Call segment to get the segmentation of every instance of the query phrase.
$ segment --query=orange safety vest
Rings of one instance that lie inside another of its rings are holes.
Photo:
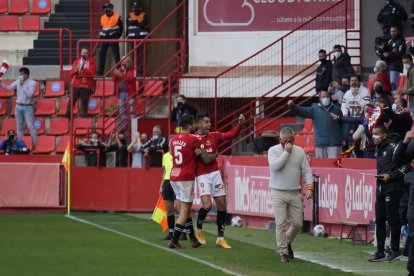
[[[129,13],[129,20],[141,22],[144,20],[144,17],[146,13],[144,12],[142,12],[138,15],[137,16],[134,12],[130,12],[132,13]]]
[[[148,27],[140,27],[132,25],[130,25],[128,26],[127,37],[130,38],[142,38],[148,35],[149,31]],[[137,21],[140,23],[144,21],[145,13],[146,12],[142,12],[138,15],[137,16],[134,12],[130,12],[132,13],[129,13],[129,17],[128,21]]]

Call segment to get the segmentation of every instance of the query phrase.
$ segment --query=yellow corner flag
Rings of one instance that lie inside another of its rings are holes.
[[[168,228],[167,215],[166,209],[162,196],[160,196],[156,205],[153,213],[151,219],[161,225],[163,232],[164,232],[169,229]]]
[[[68,143],[61,161],[64,166],[66,171],[70,170],[69,169],[70,163],[70,154],[69,143]]]

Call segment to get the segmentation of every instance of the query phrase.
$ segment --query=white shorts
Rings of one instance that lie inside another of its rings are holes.
[[[196,180],[200,197],[206,195],[211,195],[213,198],[226,195],[225,187],[221,177],[221,174],[219,170],[218,170],[211,173],[202,175],[196,177]]]
[[[188,203],[192,203],[194,198],[194,181],[180,181],[178,182],[170,181],[171,185],[173,189],[177,200]]]

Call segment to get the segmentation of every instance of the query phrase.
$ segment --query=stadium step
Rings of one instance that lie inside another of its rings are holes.
[[[44,25],[45,28],[69,28],[72,30],[82,29],[86,26],[84,25],[89,25],[89,19],[82,21],[81,20],[73,21],[67,21],[49,22],[45,22]]]
[[[83,2],[69,3],[61,3],[55,6],[55,12],[58,13],[84,13],[89,12],[89,1],[81,1]]]

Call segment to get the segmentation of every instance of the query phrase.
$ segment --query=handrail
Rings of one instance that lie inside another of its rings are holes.
[[[40,29],[32,31],[24,30],[1,30],[0,32],[50,32],[48,33],[54,32],[58,32],[59,34],[59,56],[60,70],[63,70],[63,32],[67,32],[69,36],[69,51],[68,64],[72,65],[73,57],[73,33],[70,29],[66,28],[47,28],[43,29]]]

